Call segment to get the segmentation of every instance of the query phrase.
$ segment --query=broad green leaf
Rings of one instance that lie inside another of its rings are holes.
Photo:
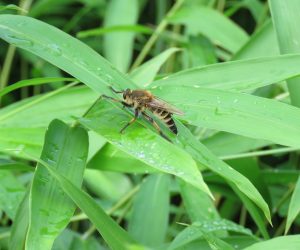
[[[78,40],[50,25],[32,18],[28,17],[13,15],[0,15],[0,38],[18,47],[37,55],[47,61],[67,72],[91,88],[99,93],[106,94],[111,94],[111,90],[107,88],[109,85],[113,85],[117,88],[123,88],[135,86],[125,75],[123,75],[102,57],[88,46]],[[43,36],[40,35],[42,32]]]
[[[109,33],[106,33],[104,37],[104,54],[106,58],[122,72],[126,72],[130,64],[132,56],[134,38],[135,34],[132,32],[113,32]],[[110,28],[110,26],[121,25],[133,25],[136,23],[138,16],[138,0],[111,0],[108,5],[105,15],[104,23],[104,27]]]
[[[30,98],[20,101],[1,109],[0,112],[0,151],[22,147],[29,153],[35,156],[39,156],[42,148],[45,130],[51,120],[58,118],[70,123],[74,121],[70,116],[81,116],[96,98],[97,94],[85,87],[77,87],[66,91],[55,91],[42,95]],[[16,155],[16,151],[7,151],[8,154]],[[21,152],[16,157],[25,157]],[[31,119],[26,118],[31,117]]]
[[[220,176],[233,185],[244,194],[258,206],[263,212],[268,221],[271,222],[270,212],[267,204],[263,198],[257,190],[249,180],[231,167],[224,162],[219,159],[212,153],[202,144],[197,140],[193,136],[190,131],[181,124],[177,122],[179,132],[177,141],[186,151],[190,153],[195,160],[211,170]]]
[[[170,176],[162,174],[154,174],[148,176],[141,186],[134,200],[130,219],[129,220],[128,230],[132,237],[141,243],[147,246],[151,247],[155,247],[159,246],[164,243],[167,231],[168,226],[169,214],[169,203],[170,195],[169,191],[170,181]]]
[[[202,192],[195,188],[191,185],[178,179],[180,191],[180,193],[182,197],[185,208],[189,217],[192,222],[198,221],[218,219],[219,215],[212,201],[207,195],[206,193]]]
[[[34,86],[49,83],[65,81],[75,81],[75,79],[71,78],[34,78],[36,79],[32,79],[22,80],[16,83],[12,84],[5,88],[0,91],[0,97],[7,94],[8,93],[19,88],[21,88],[27,86]]]
[[[283,236],[275,238],[262,242],[256,243],[244,249],[245,250],[264,250],[268,249],[277,250],[283,250],[281,249],[288,250],[292,250],[299,249],[300,247],[300,239],[299,235],[293,235],[289,236]]]
[[[103,170],[108,171],[113,171],[127,173],[139,173],[146,174],[156,172],[160,172],[157,170],[152,168],[148,165],[141,161],[122,151],[117,148],[111,144],[107,143],[98,153],[94,155],[88,163],[87,168]]]
[[[86,187],[99,197],[115,202],[122,198],[132,187],[130,180],[127,176],[119,173],[108,172],[106,171],[101,171],[93,169],[86,169],[84,173],[84,182]]]
[[[239,48],[248,40],[248,36],[244,30],[239,27],[229,19],[217,11],[210,8],[202,7],[189,7],[183,8],[170,18],[170,22],[174,24],[183,24],[187,26],[187,33],[191,35],[203,34],[207,37],[214,43],[220,46],[233,53],[239,50]]]
[[[300,75],[300,70],[297,66],[300,62],[300,54],[294,54],[292,55],[286,55],[263,58],[259,58],[221,63],[199,67],[178,72],[158,81],[153,82],[150,87],[154,88],[165,85],[180,86],[184,86],[205,87],[222,89],[226,90],[245,91],[254,89],[276,83]]]
[[[10,219],[14,220],[18,207],[20,204],[24,196],[25,190],[24,186],[18,180],[12,173],[11,171],[3,170],[4,171],[0,171],[0,209],[3,210]]]
[[[9,250],[24,250],[27,231],[29,222],[29,202],[30,186],[29,186],[26,191],[22,201],[19,206],[12,227],[9,244]]]
[[[23,152],[17,152],[12,149],[20,148],[24,149],[29,153],[36,156],[40,155],[43,143],[43,138],[46,128],[18,128],[12,127],[14,128],[0,128],[0,151],[7,154],[14,155],[18,157],[26,158],[27,157],[21,153]]]
[[[254,33],[243,47],[233,56],[232,60],[237,60],[254,58],[261,57],[275,56],[279,55],[279,50],[275,32],[271,20],[269,20],[258,30]]]
[[[130,116],[119,109],[111,105],[111,103],[103,99],[101,99],[90,111],[85,118],[80,118],[79,122],[86,127],[98,133],[119,149],[158,170],[163,172],[172,174],[195,186],[206,193],[210,194],[209,189],[203,181],[201,174],[192,158],[185,152],[181,149],[170,143],[159,135],[138,124],[134,124],[129,127],[123,135],[119,132],[125,122],[129,121]]]
[[[30,219],[28,232],[26,242],[26,249],[51,249],[55,239],[63,230],[67,225],[75,210],[75,206],[70,200],[62,191],[58,182],[48,172],[41,164],[37,165],[30,193]],[[84,129],[76,127],[71,128],[59,120],[54,120],[49,126],[45,136],[45,142],[41,157],[45,161],[55,170],[65,176],[77,186],[81,185],[85,165],[88,151],[88,136]]]
[[[169,86],[166,86],[152,90],[159,96],[163,96],[165,100],[175,105],[186,113],[182,118],[191,124],[229,132],[255,138],[271,141],[280,144],[295,147],[300,147],[300,110],[294,107],[277,101],[241,93],[225,91],[214,89],[189,87],[187,86],[173,88]]]
[[[153,58],[134,70],[129,74],[130,77],[138,86],[143,88],[150,84],[154,79],[159,70],[168,58],[176,52],[180,51],[180,49],[176,48],[170,48],[168,49],[157,56]]]
[[[207,233],[211,233],[212,232],[225,230],[248,235],[252,235],[251,231],[233,222],[229,221],[225,219],[218,219],[214,220],[207,220],[194,222],[193,224],[189,226],[179,233],[173,241],[169,248],[170,249],[176,249],[180,246],[183,246],[196,239],[202,237]]]
[[[300,12],[300,5],[298,0],[282,1],[278,1],[270,0],[270,8],[274,25],[276,32],[279,46],[281,54],[300,53],[300,31],[298,25],[300,21],[299,10]],[[300,78],[294,78],[296,79],[291,79],[287,82],[290,94],[292,104],[296,106],[300,107],[300,88],[299,86],[300,82]]]
[[[46,162],[42,160],[34,159],[45,167],[49,173],[59,184],[63,190],[76,204],[88,217],[95,226],[104,239],[107,243],[111,249],[117,250],[122,249],[134,249],[130,247],[136,245],[135,241],[131,239],[127,232],[116,223],[112,218],[108,216],[102,208],[85,192],[80,189],[71,182],[66,178],[55,170]],[[142,248],[134,248],[138,250]]]
[[[298,177],[296,184],[289,206],[285,231],[285,233],[286,235],[293,222],[296,218],[300,212],[300,205],[299,207],[300,201],[300,177]]]

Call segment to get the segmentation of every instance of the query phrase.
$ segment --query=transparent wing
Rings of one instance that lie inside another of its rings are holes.
[[[154,97],[151,101],[147,103],[147,105],[154,108],[158,108],[162,110],[164,110],[171,113],[179,115],[184,115],[184,113],[180,110],[163,100],[160,99],[156,97]]]

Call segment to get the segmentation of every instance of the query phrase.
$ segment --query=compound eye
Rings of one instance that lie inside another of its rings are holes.
[[[124,92],[123,95],[123,99],[126,99],[126,92]]]

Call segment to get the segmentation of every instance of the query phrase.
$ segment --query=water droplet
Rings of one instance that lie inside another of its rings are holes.
[[[56,56],[58,56],[62,55],[62,51],[58,45],[56,44],[49,44],[47,47],[47,48],[50,52],[52,54]]]
[[[200,87],[199,85],[193,85],[193,87],[197,88],[201,88]]]
[[[28,39],[23,37],[19,37],[15,35],[9,34],[7,34],[6,37],[9,42],[14,45],[19,46],[31,46],[33,45],[33,41],[32,41]]]
[[[237,103],[238,101],[238,99],[234,99],[234,101],[232,102]]]

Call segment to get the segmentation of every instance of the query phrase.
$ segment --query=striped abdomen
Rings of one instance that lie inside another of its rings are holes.
[[[172,118],[172,113],[170,113],[164,110],[162,110],[158,108],[152,108],[151,106],[150,110],[153,114],[166,124],[171,131],[175,134],[177,134],[177,128],[173,119]]]

